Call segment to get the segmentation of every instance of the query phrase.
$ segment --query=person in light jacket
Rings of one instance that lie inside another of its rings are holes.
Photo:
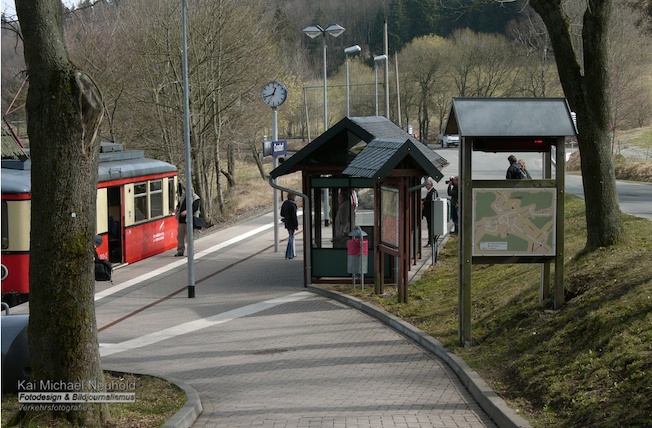
[[[434,200],[438,197],[438,193],[434,187],[434,181],[431,177],[427,177],[427,182],[425,186],[427,193],[425,197],[422,201],[422,215],[426,218],[428,233],[428,241],[426,247],[432,246],[434,243],[434,232],[432,229],[432,205]]]

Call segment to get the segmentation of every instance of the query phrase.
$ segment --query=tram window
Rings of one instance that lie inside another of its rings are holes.
[[[174,177],[169,177],[168,180],[168,213],[174,213],[175,211],[175,194]]]
[[[9,244],[8,229],[8,210],[6,201],[2,201],[1,216],[2,216],[1,221],[1,227],[2,245],[2,249],[7,249]]]
[[[162,183],[162,179],[150,181],[150,194],[151,218],[159,217],[163,215],[163,198]]]
[[[147,220],[148,207],[147,190],[147,184],[148,183],[144,182],[134,184],[134,195],[135,217],[135,221],[140,221]]]

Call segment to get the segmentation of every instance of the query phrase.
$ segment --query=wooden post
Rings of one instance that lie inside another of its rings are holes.
[[[459,326],[458,331],[460,344],[467,347],[471,345],[471,318],[472,252],[472,197],[471,166],[472,142],[461,136],[460,149],[459,181],[460,185],[459,206],[459,253],[458,257],[459,269],[458,301],[459,309]]]
[[[380,247],[381,238],[380,231],[380,214],[378,208],[374,212],[374,224],[376,225],[374,228],[374,261],[375,265],[374,286],[374,294],[384,294],[384,257]],[[374,201],[380,201],[380,186],[376,183],[374,186]]]
[[[564,303],[564,241],[565,237],[564,230],[565,208],[565,146],[564,137],[558,137],[556,147],[556,180],[557,188],[556,215],[557,219],[556,228],[556,232],[557,240],[556,245],[555,268],[554,295],[554,309],[559,309]]]
[[[550,276],[551,268],[551,262],[547,261],[541,264],[540,275],[541,273],[540,282],[540,301],[544,301],[550,297],[550,288],[551,280]],[[551,152],[549,151],[544,153],[543,154],[543,178],[548,179],[552,178],[552,165]]]

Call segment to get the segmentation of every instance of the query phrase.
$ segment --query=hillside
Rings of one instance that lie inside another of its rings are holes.
[[[565,269],[566,304],[561,310],[552,310],[552,301],[539,302],[539,265],[475,265],[473,272],[472,313],[473,347],[458,347],[457,324],[457,237],[450,238],[439,256],[439,263],[410,288],[410,302],[399,306],[394,290],[386,288],[387,294],[383,296],[366,295],[346,287],[338,289],[368,300],[411,323],[439,340],[481,374],[503,398],[528,419],[534,427],[637,427],[652,426],[652,331],[652,230],[652,222],[623,214],[626,237],[622,244],[587,254],[582,253],[586,233],[583,200],[567,196],[565,235],[566,264]]]

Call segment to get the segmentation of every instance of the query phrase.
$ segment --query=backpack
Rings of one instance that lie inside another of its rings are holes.
[[[283,222],[285,222],[285,215],[287,206],[286,202],[288,201],[284,201],[281,206],[279,214],[280,214],[281,220]]]
[[[95,281],[112,281],[112,265],[108,260],[95,259]]]

